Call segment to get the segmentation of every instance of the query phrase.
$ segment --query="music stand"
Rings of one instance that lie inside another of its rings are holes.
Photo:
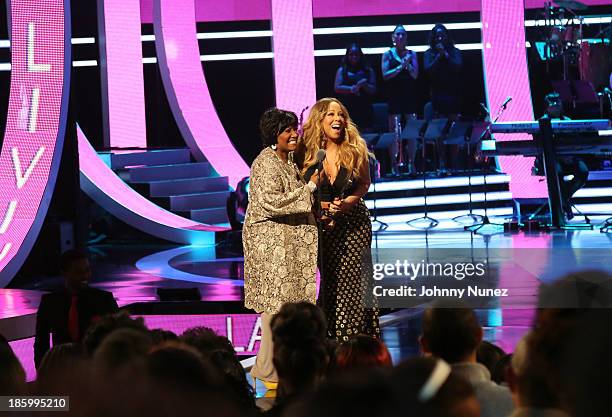
[[[464,226],[464,230],[476,233],[477,235],[479,230],[488,225],[499,226],[503,226],[503,224],[491,222],[488,216],[487,184],[488,166],[486,161],[482,170],[483,176],[483,182],[484,190],[483,188],[484,200],[484,215],[481,221],[468,226]],[[485,128],[482,132],[477,140],[477,143],[482,142],[482,141],[491,137],[491,124],[486,124]],[[498,120],[499,116],[502,112],[501,109],[498,115],[498,117],[494,120]]]
[[[427,124],[424,123],[420,132],[425,132],[420,135],[422,146],[422,159],[421,163],[422,169],[424,199],[424,216],[412,219],[406,222],[409,225],[416,228],[428,230],[438,225],[439,221],[433,218],[428,215],[427,192],[426,175],[425,158],[426,140],[437,140],[443,136],[447,131],[448,119],[444,119],[433,119]],[[419,226],[418,223],[425,223],[425,226]]]
[[[396,142],[396,136],[395,132],[388,132],[386,133],[382,133],[379,138],[374,147],[375,150],[382,150],[387,151],[392,144]],[[390,160],[391,169],[393,165],[393,160]]]
[[[446,142],[452,144],[462,144],[467,147],[468,163],[468,183],[469,205],[469,213],[465,215],[454,216],[452,220],[458,223],[462,224],[466,223],[460,220],[463,219],[468,219],[472,220],[472,224],[483,220],[483,216],[473,214],[472,184],[473,166],[473,159],[471,153],[471,148],[472,144],[478,146],[482,135],[486,128],[485,123],[476,123],[472,124],[467,122],[455,122],[451,128]]]
[[[369,165],[370,175],[372,187],[372,197],[373,205],[372,209],[374,213],[372,217],[371,222],[374,226],[375,223],[378,224],[378,228],[376,232],[384,231],[388,228],[388,224],[379,220],[376,206],[377,196],[376,186],[377,182],[378,175],[377,171],[379,171],[379,164],[377,160],[373,154],[370,154],[368,159]],[[378,170],[376,169],[378,165]]]
[[[365,141],[369,149],[375,148],[376,140],[377,138],[378,140],[379,134],[377,133],[363,133],[365,134],[361,134],[361,136]]]
[[[424,120],[412,119],[407,120],[401,135],[401,146],[404,147],[404,141],[409,140],[416,140],[422,139],[427,123],[428,122]],[[412,163],[416,163],[413,160]]]

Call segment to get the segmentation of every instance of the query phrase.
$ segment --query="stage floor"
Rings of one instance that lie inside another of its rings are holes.
[[[485,257],[497,286],[509,288],[511,297],[489,297],[484,304],[476,306],[478,316],[485,329],[485,338],[511,352],[518,340],[530,327],[534,318],[538,289],[541,283],[554,281],[568,272],[590,269],[599,269],[612,272],[609,254],[612,247],[612,235],[593,231],[563,231],[532,233],[503,234],[499,228],[488,226],[483,235],[460,231],[438,231],[382,232],[374,234],[372,255],[375,263],[381,259],[406,258],[416,261],[448,257],[450,253],[471,254],[473,261]],[[120,306],[158,301],[157,288],[198,288],[204,301],[240,303],[243,297],[243,261],[241,255],[222,245],[215,247],[176,246],[152,244],[104,244],[90,248],[93,271],[92,286],[113,292]],[[385,310],[382,318],[383,336],[395,362],[418,354],[417,340],[420,330],[421,314],[427,303],[421,300],[410,304],[410,308],[399,307]],[[0,323],[12,319],[29,317],[32,322],[42,292],[52,290],[63,284],[59,277],[41,279],[21,289],[0,289]],[[16,342],[24,352],[30,349],[32,338]]]

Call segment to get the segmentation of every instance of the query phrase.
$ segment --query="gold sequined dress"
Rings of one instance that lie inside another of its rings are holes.
[[[288,162],[283,162],[272,148],[265,148],[254,161],[251,168],[249,200],[243,231],[245,306],[259,313],[276,313],[284,303],[304,301],[316,303],[317,231],[315,219],[312,213],[313,198],[311,190],[302,179],[290,153]]]

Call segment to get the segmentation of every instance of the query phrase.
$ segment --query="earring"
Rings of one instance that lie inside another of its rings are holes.
[[[277,146],[278,145],[275,144],[271,145],[271,149],[274,150],[278,149],[277,148]]]

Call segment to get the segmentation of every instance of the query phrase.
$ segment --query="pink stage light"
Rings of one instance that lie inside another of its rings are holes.
[[[80,128],[77,125],[81,187],[91,198],[116,217],[146,233],[175,242],[198,245],[215,245],[214,231],[228,230],[224,228],[202,224],[179,216],[156,205],[136,192],[118,177],[99,157]]]
[[[102,115],[104,146],[117,148],[134,147],[146,148],[147,145],[142,54],[140,4],[139,0],[98,0],[98,23],[100,44]]]
[[[302,109],[313,104],[316,100],[316,94],[312,5],[312,0],[272,0],[272,19],[276,106],[299,114]]]
[[[65,132],[70,82],[70,18],[68,0],[13,0],[9,2],[11,50],[11,81],[6,125],[0,158],[0,206],[3,213],[0,222],[0,286],[5,286],[21,266],[37,237],[45,217],[54,188],[60,161]]]
[[[261,332],[260,314],[201,314],[199,315],[152,315],[142,316],[148,329],[154,329],[158,328],[162,329],[169,330],[179,335],[189,328],[201,326],[210,328],[220,335],[229,338],[238,355],[256,355],[259,348]]]
[[[512,97],[512,101],[499,121],[534,120],[525,47],[524,4],[523,0],[482,0],[481,20],[482,24],[483,60],[487,98],[493,118],[496,114],[498,109],[507,97]],[[511,176],[510,190],[514,197],[530,198],[547,196],[546,182],[539,182],[537,177],[530,175],[534,158],[514,156],[498,158],[501,170]],[[496,135],[497,140],[508,140],[531,139],[527,134],[515,134],[511,135]]]
[[[399,2],[391,2],[387,0],[342,0],[335,2],[331,8],[328,0],[313,0],[313,14],[315,18],[390,15],[437,13],[479,12],[481,5],[481,0],[447,0],[443,1],[421,0],[407,0]],[[221,2],[214,0],[194,0],[196,9],[196,21],[201,22],[224,21],[270,20],[272,15],[270,4],[270,0],[225,0]],[[141,0],[142,23],[153,23],[153,0]],[[525,7],[530,9],[543,7],[545,0],[525,0]],[[582,0],[582,2],[590,6],[610,4],[610,0]]]
[[[169,330],[179,335],[189,328],[200,326],[209,327],[219,335],[227,337],[232,343],[237,355],[256,355],[260,346],[261,331],[260,316],[256,314],[220,314],[216,315],[203,314],[199,315],[158,315],[142,316],[148,329],[160,329]],[[34,363],[34,337],[8,342],[25,370],[27,381],[32,381],[36,379],[36,371]]]
[[[155,42],[161,76],[171,109],[181,133],[197,160],[208,160],[220,175],[229,177],[229,184],[234,187],[243,178],[249,175],[249,168],[233,146],[217,114],[209,92],[202,68],[198,43],[196,35],[195,6],[193,0],[154,0],[154,25],[156,40]]]

